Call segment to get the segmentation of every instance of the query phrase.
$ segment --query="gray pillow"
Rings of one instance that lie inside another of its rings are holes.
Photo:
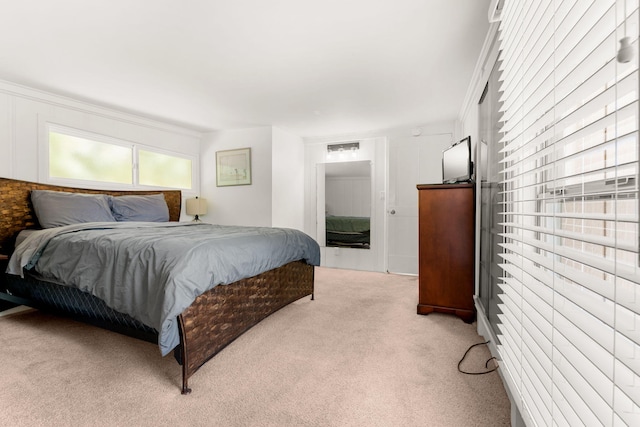
[[[113,216],[117,221],[132,221],[155,222],[165,222],[169,221],[169,211],[163,193],[151,195],[137,195],[112,197],[111,204]]]
[[[114,222],[115,220],[111,213],[109,200],[112,196],[97,194],[73,193],[56,191],[42,190],[31,190],[31,198],[35,213],[42,228],[50,228],[78,223],[95,222]]]

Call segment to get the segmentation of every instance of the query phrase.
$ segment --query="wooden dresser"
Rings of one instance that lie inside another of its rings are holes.
[[[475,311],[473,297],[475,289],[475,190],[475,183],[463,184],[446,184],[418,185],[419,203],[419,303],[417,307],[418,314],[428,314],[434,311],[455,314],[466,322],[472,322],[475,317]]]

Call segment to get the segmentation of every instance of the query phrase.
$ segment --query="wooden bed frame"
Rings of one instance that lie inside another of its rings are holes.
[[[176,358],[182,365],[182,395],[192,391],[188,386],[188,379],[206,362],[227,345],[257,323],[276,311],[294,301],[308,295],[313,299],[314,285],[314,267],[303,261],[296,261],[286,265],[228,285],[217,286],[201,295],[179,316],[180,344],[176,351]],[[181,209],[181,192],[177,190],[137,191],[116,191],[81,189],[0,178],[0,254],[10,256],[13,251],[17,234],[23,229],[38,229],[39,225],[30,200],[30,190],[47,190],[111,195],[115,196],[152,194],[163,193],[168,206],[171,221],[179,221]],[[22,304],[43,308],[41,303],[19,299]],[[0,299],[17,300],[0,288]]]

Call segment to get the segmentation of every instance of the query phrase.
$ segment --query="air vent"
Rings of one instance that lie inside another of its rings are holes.
[[[348,152],[352,151],[359,150],[359,142],[346,142],[344,143],[327,145],[327,148],[328,152]]]

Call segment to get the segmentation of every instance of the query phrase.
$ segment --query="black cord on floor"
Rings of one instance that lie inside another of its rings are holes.
[[[487,345],[490,341],[485,342],[477,343],[472,345],[467,349],[462,358],[458,363],[458,371],[464,374],[471,375],[482,375],[487,374],[493,372],[497,370],[499,366],[496,361],[496,366],[492,369],[482,372],[471,372],[463,371],[460,367],[463,361],[472,348],[481,345]],[[485,362],[485,368],[488,369],[488,365],[491,360],[498,360],[494,357],[492,357]]]

